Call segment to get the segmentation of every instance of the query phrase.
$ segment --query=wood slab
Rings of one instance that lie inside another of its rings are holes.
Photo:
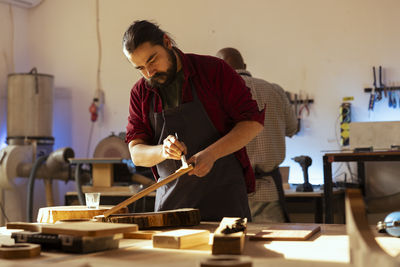
[[[90,209],[82,205],[78,206],[57,206],[40,208],[38,212],[37,222],[42,223],[55,223],[58,221],[76,220],[80,220],[84,219],[89,220],[95,216],[100,215],[109,210],[114,206],[101,206],[97,209]],[[125,213],[129,209],[125,208],[121,210],[121,213]]]
[[[262,241],[269,240],[293,241],[304,241],[308,239],[313,235],[321,230],[320,226],[316,225],[305,225],[285,224],[280,225],[268,227],[259,232],[255,234],[247,234],[250,240],[264,240]]]
[[[212,248],[212,255],[220,255],[222,254],[227,255],[235,255],[242,254],[244,248],[245,236],[247,225],[247,218],[224,217],[219,226],[214,232]]]
[[[41,246],[37,244],[21,243],[17,243],[19,244],[11,245],[1,245],[0,248],[0,258],[7,259],[16,259],[29,258],[34,257],[40,255],[41,250]]]
[[[138,230],[138,226],[134,224],[116,224],[96,222],[91,222],[75,222],[71,223],[67,222],[42,226],[41,232],[47,234],[59,234],[77,236],[99,237],[102,236],[109,236],[121,233],[133,232]]]
[[[6,228],[9,229],[17,229],[34,232],[41,232],[41,226],[46,224],[38,223],[20,222],[9,222],[6,224]]]
[[[139,213],[130,213],[124,214],[112,215],[108,217],[101,216],[97,216],[93,219],[97,221],[116,223],[133,223],[138,225],[139,229],[149,229],[163,227],[173,227],[192,226],[200,224],[200,211],[196,209],[187,208],[183,209],[155,212]]]
[[[205,245],[209,243],[209,239],[210,233],[208,230],[188,229],[179,229],[177,230],[169,231],[153,235],[153,248],[166,248],[181,249],[188,248],[200,245]]]

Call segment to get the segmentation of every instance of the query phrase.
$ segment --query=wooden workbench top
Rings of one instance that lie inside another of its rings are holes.
[[[202,260],[211,257],[211,245],[204,245],[188,249],[169,249],[153,248],[151,240],[124,239],[120,241],[120,249],[81,255],[51,252],[42,252],[41,257],[23,260],[0,260],[0,266],[42,266],[58,266],[62,267],[85,266],[144,266],[149,267],[154,266],[179,267],[188,266],[199,267]],[[243,255],[252,257],[253,267],[264,266],[278,266],[282,267],[291,266],[297,267],[306,266],[350,266],[348,237],[346,233],[345,225],[321,225],[321,231],[306,241],[250,241],[247,237]],[[400,254],[400,239],[383,235],[377,233],[377,242],[392,256]],[[252,234],[271,226],[280,226],[276,224],[264,224],[248,223],[247,233]],[[201,224],[190,228],[195,229],[205,229],[213,233],[219,224],[202,222]],[[12,243],[10,236],[11,232],[3,227],[0,231],[0,243]]]

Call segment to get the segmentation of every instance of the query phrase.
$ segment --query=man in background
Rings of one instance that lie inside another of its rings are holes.
[[[246,65],[239,51],[234,48],[224,48],[217,52],[218,57],[226,61],[244,80],[247,86],[251,91],[253,97],[257,102],[259,109],[266,108],[264,127],[261,133],[246,146],[250,161],[254,169],[256,176],[256,192],[249,195],[249,204],[251,211],[253,222],[289,222],[289,217],[286,208],[281,175],[279,171],[279,165],[284,161],[286,148],[285,141],[285,135],[290,137],[297,132],[297,121],[296,116],[284,91],[279,85],[270,83],[264,80],[252,77],[251,73],[246,70]]]

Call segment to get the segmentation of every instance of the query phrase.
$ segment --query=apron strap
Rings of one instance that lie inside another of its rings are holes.
[[[278,192],[279,202],[281,206],[282,210],[285,220],[285,222],[289,223],[290,221],[289,215],[287,209],[286,203],[284,195],[284,192],[282,184],[282,179],[281,174],[278,167],[273,170],[269,172],[265,172],[256,167],[255,169],[255,173],[256,179],[259,179],[266,176],[269,176],[273,178],[274,182]]]

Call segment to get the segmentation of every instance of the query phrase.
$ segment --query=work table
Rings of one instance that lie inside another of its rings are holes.
[[[153,248],[151,240],[121,239],[119,249],[87,254],[72,254],[42,251],[41,256],[29,259],[13,260],[0,260],[0,266],[44,266],[48,265],[57,266],[112,266],[116,267],[129,266],[172,266],[176,267],[183,266],[200,266],[200,262],[212,256],[210,244],[186,249],[169,249]],[[306,241],[251,241],[246,237],[244,253],[241,255],[250,257],[254,266],[296,266],[350,266],[349,243],[345,225],[321,225],[321,232],[315,234]],[[387,253],[393,256],[400,255],[400,238],[391,237],[387,235],[377,233],[373,230],[376,235],[376,240],[384,249]],[[0,243],[12,244],[11,231],[2,227],[0,231]],[[264,224],[248,223],[247,234],[254,234],[272,224]],[[219,224],[203,222],[199,225],[185,228],[206,229],[213,233]],[[272,225],[279,226],[277,223]]]

